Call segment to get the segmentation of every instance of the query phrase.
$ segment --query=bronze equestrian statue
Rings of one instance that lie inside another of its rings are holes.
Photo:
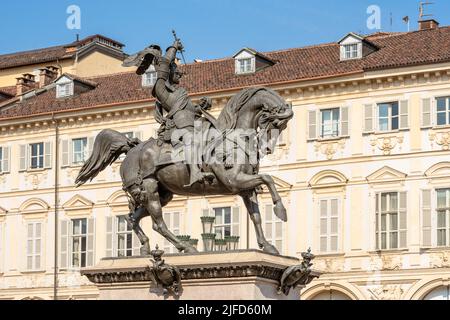
[[[266,185],[272,197],[275,215],[283,221],[287,222],[287,213],[271,176],[266,174],[259,174],[259,162],[262,156],[274,149],[279,133],[287,127],[287,123],[293,116],[292,106],[288,104],[274,91],[266,88],[251,88],[242,90],[229,101],[217,119],[207,112],[211,105],[210,99],[204,97],[199,105],[193,105],[185,89],[179,86],[181,74],[175,61],[177,52],[184,49],[178,38],[163,56],[159,46],[153,45],[125,60],[124,66],[138,66],[137,73],[141,75],[153,64],[157,72],[157,80],[153,87],[152,94],[157,100],[155,110],[155,119],[161,124],[157,139],[151,138],[147,141],[142,142],[136,139],[130,139],[118,132],[110,129],[104,130],[96,137],[93,152],[82,168],[75,182],[79,186],[94,178],[100,172],[113,163],[122,154],[126,154],[120,170],[124,190],[129,197],[130,211],[128,218],[142,245],[141,254],[147,256],[150,252],[149,240],[139,225],[141,219],[148,216],[152,217],[153,229],[167,239],[181,252],[197,252],[194,247],[179,240],[167,227],[163,219],[162,208],[172,200],[174,194],[188,196],[227,195],[240,195],[254,224],[259,247],[266,252],[279,254],[276,248],[267,241],[263,232],[257,197],[257,191],[262,185]]]

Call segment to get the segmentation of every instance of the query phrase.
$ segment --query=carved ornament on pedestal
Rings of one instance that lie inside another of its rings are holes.
[[[392,135],[384,136],[371,135],[370,138],[370,145],[372,146],[372,150],[374,153],[376,149],[378,149],[383,152],[383,155],[391,155],[392,151],[398,146],[400,150],[404,141],[404,137],[402,133]]]

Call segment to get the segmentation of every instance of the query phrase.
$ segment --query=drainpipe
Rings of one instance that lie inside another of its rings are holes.
[[[57,300],[58,288],[58,226],[59,222],[58,217],[59,193],[59,126],[58,122],[55,118],[52,112],[52,121],[55,126],[55,155],[54,166],[55,164],[54,173],[55,177],[54,178],[54,184],[55,182],[54,191],[54,211],[55,209],[54,216],[54,279],[53,292],[54,300]]]

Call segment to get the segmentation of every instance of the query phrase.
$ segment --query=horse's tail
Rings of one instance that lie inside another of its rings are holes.
[[[111,129],[107,129],[101,131],[97,136],[93,148],[93,152],[81,169],[75,181],[77,187],[85,184],[88,180],[92,181],[97,175],[116,160],[122,154],[126,154],[132,147],[140,142],[136,139],[128,139],[125,135]]]

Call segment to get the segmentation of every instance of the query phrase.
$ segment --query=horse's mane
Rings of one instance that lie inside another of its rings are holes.
[[[273,92],[272,90],[265,88],[260,87],[258,88],[248,88],[243,90],[237,94],[232,97],[227,104],[220,114],[219,118],[221,125],[221,130],[229,130],[235,129],[239,112],[244,105],[259,92]]]

